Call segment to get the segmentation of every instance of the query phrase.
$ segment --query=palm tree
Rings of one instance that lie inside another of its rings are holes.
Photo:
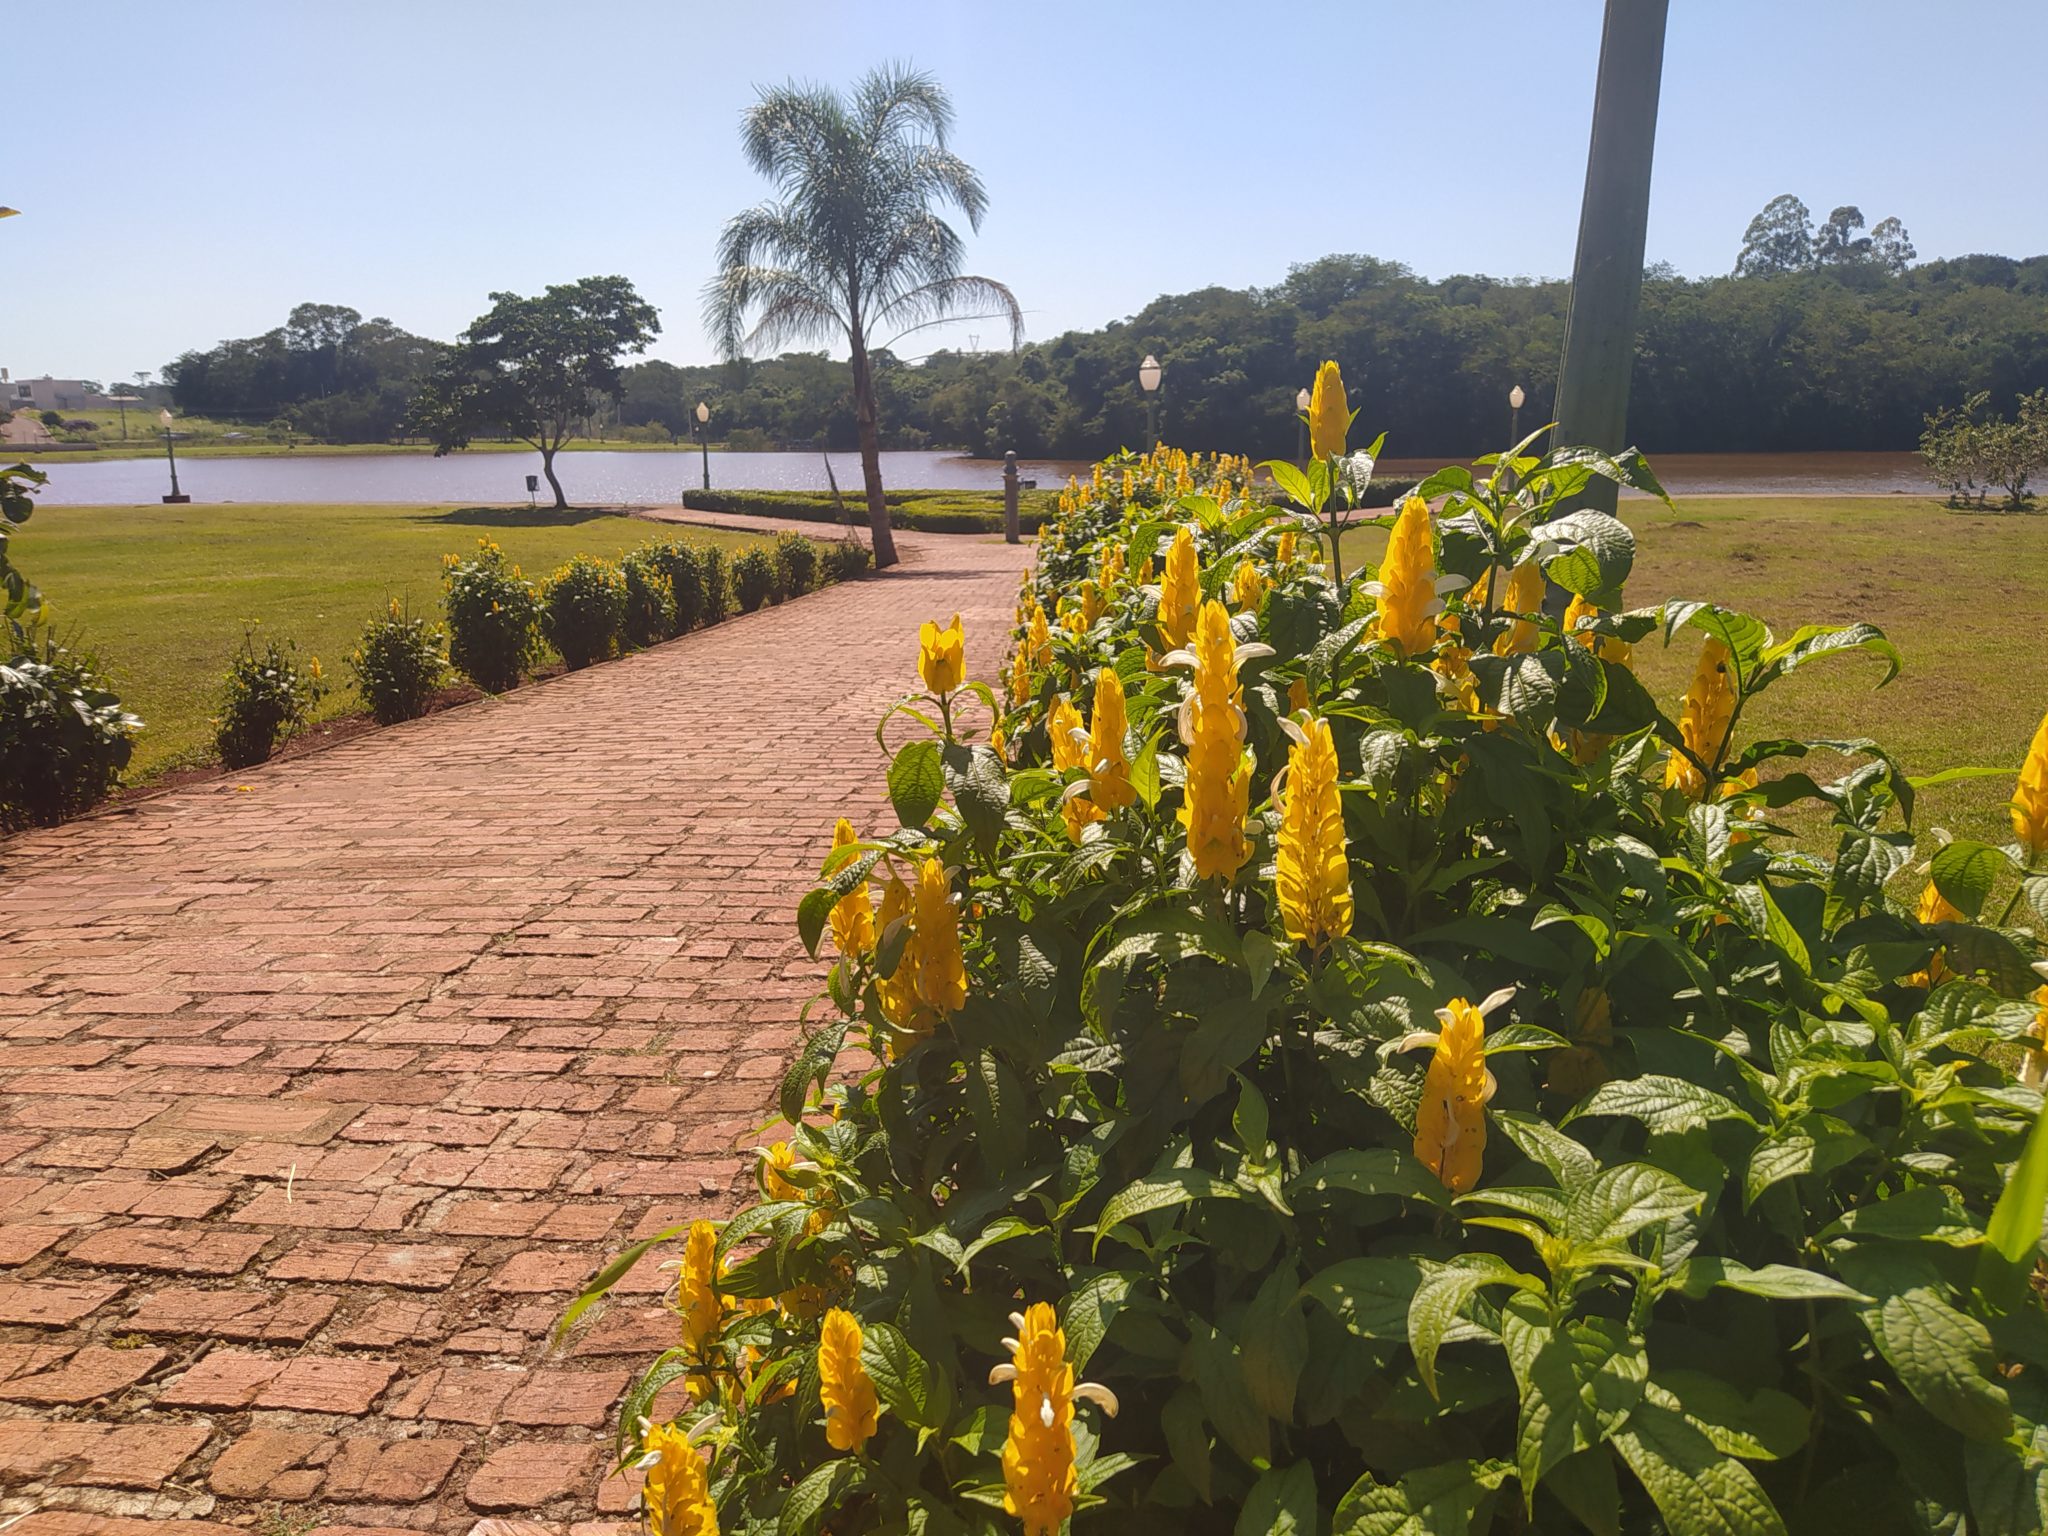
[[[777,196],[729,220],[718,243],[718,273],[706,290],[706,322],[728,360],[754,348],[779,349],[790,342],[845,343],[849,349],[863,473],[877,567],[896,562],[881,478],[873,355],[908,334],[977,306],[1010,323],[1013,347],[1022,337],[1022,314],[1011,291],[999,282],[961,273],[962,240],[933,207],[953,204],[977,230],[988,200],[977,173],[945,147],[953,116],[947,93],[931,76],[892,64],[868,73],[845,98],[827,88],[792,83],[764,90],[742,119],[742,146],[750,164],[774,184]]]

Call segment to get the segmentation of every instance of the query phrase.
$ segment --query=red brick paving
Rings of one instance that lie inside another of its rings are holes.
[[[304,1505],[326,1529],[463,1531],[490,1515],[596,1536],[631,1509],[633,1479],[606,1479],[612,1415],[635,1370],[675,1336],[654,1260],[627,1276],[613,1305],[553,1348],[548,1331],[583,1280],[634,1236],[729,1208],[818,973],[796,945],[792,910],[841,813],[873,827],[885,814],[873,720],[913,682],[916,623],[962,611],[977,673],[993,676],[1025,552],[980,539],[905,539],[906,570],[816,594],[605,666],[0,846],[0,1518],[34,1509],[11,1536],[221,1536],[253,1528],[266,1504]]]

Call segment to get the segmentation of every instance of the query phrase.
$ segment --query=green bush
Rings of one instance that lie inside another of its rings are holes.
[[[522,675],[536,663],[540,650],[540,602],[535,588],[516,565],[508,564],[500,547],[487,537],[479,539],[479,552],[466,561],[451,555],[445,558],[444,595],[452,664],[484,692],[500,693],[516,686]]]
[[[256,651],[253,630],[245,631],[243,651],[233,659],[223,686],[220,713],[214,720],[216,749],[225,767],[242,768],[268,761],[276,749],[307,724],[312,711],[326,691],[321,664],[316,656],[301,664],[294,641],[269,639],[260,653]]]
[[[616,563],[588,555],[575,555],[545,582],[541,595],[544,634],[572,671],[614,655],[624,629],[627,605],[627,581]]]
[[[681,634],[703,623],[705,600],[703,568],[698,549],[677,538],[648,545],[644,553],[668,583],[674,605],[674,615],[671,634]]]
[[[678,605],[672,584],[656,546],[648,546],[625,555],[619,566],[627,587],[624,630],[627,643],[642,647],[658,643],[676,634],[678,627]]]
[[[731,566],[732,582],[740,612],[749,614],[777,597],[777,565],[766,550],[751,547],[735,557]]]
[[[819,563],[819,545],[809,538],[793,532],[782,532],[776,539],[774,554],[779,588],[785,598],[805,594],[815,585]]]
[[[409,615],[394,598],[386,614],[367,623],[358,645],[348,658],[361,694],[378,723],[388,725],[419,717],[448,676],[447,637],[440,627]]]
[[[728,566],[723,551],[715,546],[704,546],[697,551],[701,580],[702,597],[701,624],[708,626],[720,622],[730,611],[731,602]]]
[[[50,637],[22,634],[22,648],[0,667],[0,831],[10,832],[37,825],[51,825],[92,808],[112,790],[128,762],[141,721],[123,709],[117,696],[105,686],[92,659],[58,645]]]
[[[723,1530],[771,1530],[1016,1532],[1001,1501],[1038,1500],[1028,1528],[1077,1536],[1422,1536],[1505,1531],[1643,1536],[1887,1536],[2038,1531],[2048,1479],[2048,1320],[2037,1278],[2048,1177],[2048,988],[2048,721],[2020,778],[2012,847],[1925,838],[1931,871],[1912,867],[1926,791],[1875,742],[1757,738],[1747,712],[1796,668],[1899,659],[1871,625],[1807,626],[1779,639],[1758,618],[1689,598],[1629,609],[1632,535],[1581,500],[1595,473],[1658,492],[1639,456],[1558,449],[1482,479],[1446,470],[1400,509],[1381,566],[1333,583],[1311,542],[1331,475],[1295,476],[1298,504],[1206,495],[1214,466],[1188,462],[1194,493],[1155,508],[1089,493],[1043,536],[1026,594],[998,752],[973,685],[891,710],[890,816],[836,846],[795,913],[806,946],[841,948],[778,1103],[791,1139],[762,1158],[758,1200],[722,1225],[692,1224],[678,1279],[684,1336],[625,1400],[625,1458],[680,1489],[702,1444]],[[1632,648],[1663,641],[1698,655],[1684,702],[1660,701],[1634,673]],[[960,664],[940,631],[900,662],[951,688]],[[658,1390],[690,1375],[679,1431],[643,1429]],[[1246,561],[1264,589],[1255,612],[1230,612]],[[1564,622],[1543,609],[1545,579],[1575,597]]]
[[[872,564],[872,555],[868,546],[853,538],[844,538],[825,545],[824,566],[828,579],[838,581],[848,580],[868,572]]]
[[[686,491],[683,505],[696,510],[836,524],[843,528],[865,528],[868,522],[864,497],[857,486],[845,494],[845,514],[826,492]],[[1002,532],[1003,525],[1001,492],[898,491],[885,493],[893,527],[910,531],[953,533]],[[1047,518],[1056,515],[1057,492],[1046,490],[1020,492],[1020,526],[1025,533],[1035,532]]]

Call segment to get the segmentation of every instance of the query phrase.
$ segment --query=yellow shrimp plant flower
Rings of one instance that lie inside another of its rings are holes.
[[[1964,914],[1944,898],[1930,878],[1925,884],[1917,902],[1915,916],[1920,923],[1929,925],[1965,921]],[[1926,968],[1905,978],[1905,984],[1931,989],[1939,985],[1953,974],[1946,964],[1944,950],[1937,948],[1931,956]]]
[[[709,1492],[705,1464],[683,1429],[671,1423],[648,1428],[643,1418],[643,1454],[637,1464],[645,1471],[643,1502],[649,1536],[720,1536],[716,1509]]]
[[[1089,768],[1092,754],[1090,737],[1078,709],[1067,696],[1061,695],[1055,701],[1049,716],[1047,727],[1054,768],[1060,773]],[[1100,812],[1086,797],[1090,781],[1078,780],[1069,786],[1062,805],[1062,815],[1070,839],[1078,843],[1086,825],[1100,818]]]
[[[1319,369],[1314,382],[1308,413],[1308,420],[1311,456],[1318,459],[1341,455],[1345,452],[1352,417],[1339,366],[1335,361],[1325,361]]]
[[[1232,599],[1241,612],[1253,613],[1258,610],[1269,584],[1257,565],[1249,560],[1241,560],[1236,567],[1232,579]]]
[[[709,1220],[698,1220],[688,1229],[677,1289],[677,1303],[681,1316],[681,1329],[685,1346],[694,1355],[701,1356],[708,1342],[717,1335],[721,1324],[722,1307],[715,1287],[717,1230]]]
[[[1135,792],[1130,783],[1130,766],[1124,746],[1128,726],[1126,698],[1121,679],[1112,667],[1098,669],[1089,732],[1090,800],[1105,813],[1122,809],[1134,803]]]
[[[1506,582],[1502,602],[1503,611],[1515,616],[1515,621],[1494,642],[1495,655],[1505,656],[1530,653],[1536,650],[1540,633],[1532,617],[1541,612],[1544,592],[1544,580],[1541,570],[1534,561],[1527,561],[1514,568]]]
[[[876,1431],[879,1415],[879,1402],[874,1385],[861,1359],[862,1333],[857,1320],[843,1308],[831,1308],[824,1317],[818,1354],[819,1388],[827,1440],[833,1449],[843,1452],[860,1450]]]
[[[914,903],[916,966],[915,983],[919,1032],[928,1032],[938,1021],[966,1006],[967,982],[958,928],[958,910],[946,870],[937,858],[925,858],[919,870]]]
[[[1436,596],[1431,513],[1427,502],[1417,495],[1406,498],[1395,522],[1377,581],[1366,588],[1376,594],[1380,637],[1412,658],[1428,652],[1436,637],[1435,615],[1441,610]]]
[[[1212,600],[1201,606],[1193,652],[1177,651],[1164,658],[1166,665],[1193,664],[1194,688],[1181,707],[1178,732],[1187,749],[1184,801],[1180,814],[1197,879],[1232,878],[1250,855],[1251,846],[1244,833],[1253,765],[1245,751],[1246,725],[1237,665],[1246,653],[1270,654],[1270,647],[1236,645],[1225,607]]]
[[[1354,916],[1347,843],[1339,800],[1337,755],[1327,719],[1311,719],[1290,751],[1286,775],[1283,819],[1278,841],[1276,889],[1287,936],[1320,952],[1332,938],[1349,934]]]
[[[958,689],[964,680],[964,632],[960,617],[956,612],[945,629],[930,620],[920,626],[918,667],[923,684],[933,693],[943,695]]]
[[[1005,1488],[1004,1509],[1022,1522],[1023,1536],[1058,1536],[1071,1513],[1078,1484],[1073,1430],[1075,1400],[1092,1401],[1113,1418],[1119,1409],[1114,1393],[1096,1383],[1075,1383],[1054,1308],[1042,1301],[1010,1316],[1017,1335],[1004,1340],[1012,1359],[991,1369],[990,1385],[1010,1384],[1013,1391],[1013,1408],[1002,1453]]]
[[[1191,529],[1184,524],[1178,529],[1167,553],[1160,593],[1158,623],[1170,646],[1175,649],[1187,646],[1193,634],[1201,599],[1199,563]]]
[[[835,944],[843,956],[853,960],[873,949],[875,935],[873,906],[867,887],[864,881],[838,900],[831,909],[830,922]],[[833,844],[835,851],[858,842],[858,836],[849,820],[840,817],[836,822]]]
[[[2048,852],[2048,715],[2044,715],[2019,774],[2010,810],[2012,824],[2026,860],[2031,864]]]
[[[1719,769],[1736,703],[1729,648],[1717,637],[1710,636],[1704,641],[1683,705],[1679,731],[1685,746],[1710,769]],[[1674,748],[1668,755],[1665,781],[1667,787],[1678,788],[1695,801],[1704,797],[1707,783],[1696,763]]]
[[[1495,992],[1476,1007],[1462,997],[1437,1010],[1440,1030],[1414,1033],[1401,1040],[1398,1049],[1433,1046],[1418,1114],[1414,1148],[1417,1155],[1453,1193],[1463,1193],[1475,1186],[1481,1170],[1486,1139],[1485,1107],[1495,1093],[1496,1083],[1484,1060],[1485,1017],[1513,997],[1514,987]]]

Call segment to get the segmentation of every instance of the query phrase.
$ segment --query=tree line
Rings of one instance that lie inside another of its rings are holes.
[[[1295,267],[1272,288],[1210,288],[1158,298],[1130,319],[997,352],[942,351],[913,362],[882,350],[872,355],[882,445],[1085,459],[1143,439],[1146,413],[1136,365],[1151,352],[1166,369],[1157,405],[1161,434],[1186,448],[1287,456],[1297,447],[1296,395],[1324,357],[1340,361],[1364,421],[1391,430],[1390,452],[1451,456],[1499,445],[1509,427],[1508,389],[1525,388],[1524,426],[1548,419],[1569,285],[1471,276],[1424,279],[1396,262],[1341,254]],[[1653,267],[1644,282],[1630,412],[1631,438],[1648,451],[1913,450],[1929,415],[1982,391],[2004,401],[2048,386],[2048,259],[1975,255],[1892,270],[1880,260],[1817,263],[1754,275],[1690,279]],[[180,411],[246,421],[288,420],[300,430],[336,441],[380,441],[407,433],[414,396],[445,354],[444,346],[342,306],[300,305],[277,331],[180,357],[164,371]],[[592,400],[590,413],[648,435],[687,438],[696,401],[711,406],[711,436],[732,446],[859,446],[849,366],[819,353],[798,353],[689,368],[652,360],[622,370],[617,400]]]

